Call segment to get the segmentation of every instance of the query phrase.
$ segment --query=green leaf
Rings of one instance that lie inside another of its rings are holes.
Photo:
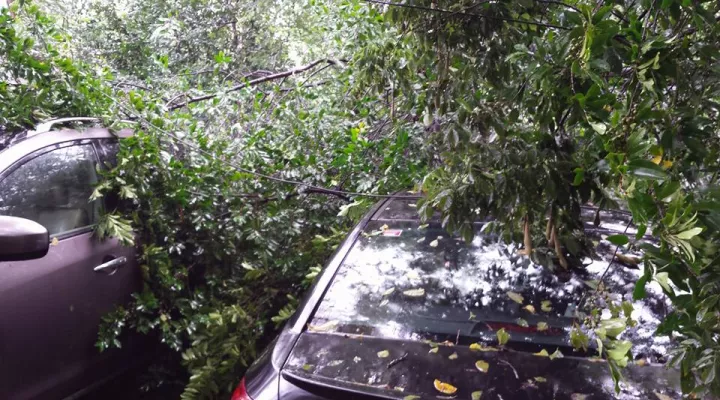
[[[647,275],[644,275],[638,279],[633,290],[633,300],[640,300],[645,298],[646,296],[646,292],[645,288],[649,278]]]
[[[615,234],[617,235],[612,235],[607,237],[607,240],[616,245],[621,245],[619,246],[625,245],[629,243],[629,240],[627,236],[622,234]]]
[[[505,345],[507,343],[511,336],[506,332],[504,328],[502,328],[496,332],[496,335],[498,340],[498,344],[501,346]]]
[[[625,319],[621,318],[610,318],[612,319],[601,320],[599,324],[601,328],[605,329],[607,336],[612,337],[616,337],[626,329],[626,323]]]
[[[603,135],[605,134],[607,130],[607,126],[603,123],[597,122],[588,122],[591,126],[598,134]]]
[[[687,240],[691,239],[696,236],[700,234],[703,230],[702,228],[697,227],[685,231],[678,234],[676,236],[678,239]]]
[[[667,178],[666,172],[659,166],[648,160],[635,160],[628,163],[628,171],[630,174],[642,179],[659,180],[663,180]]]
[[[674,292],[673,291],[669,284],[669,276],[667,272],[660,272],[656,274],[655,275],[654,280],[658,282],[666,292],[671,294]]]

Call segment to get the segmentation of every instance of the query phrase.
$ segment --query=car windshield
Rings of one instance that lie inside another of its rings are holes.
[[[601,237],[597,237],[598,248],[607,253],[605,261],[601,250],[597,260],[586,259],[586,271],[557,274],[517,253],[518,245],[503,243],[496,237],[482,233],[480,224],[471,243],[449,234],[436,222],[423,227],[417,220],[372,220],[345,258],[309,325],[308,330],[408,340],[448,341],[468,344],[479,340],[494,341],[498,329],[504,328],[510,335],[510,345],[535,351],[539,348],[569,348],[569,335],[576,317],[577,306],[605,269],[613,248]],[[626,334],[638,337],[640,344],[633,350],[649,357],[654,354],[659,358],[665,351],[665,337],[651,337],[667,305],[660,289],[651,285],[647,300],[634,303],[633,317],[641,323]],[[631,300],[632,284],[643,272],[619,266],[606,285],[618,296]]]

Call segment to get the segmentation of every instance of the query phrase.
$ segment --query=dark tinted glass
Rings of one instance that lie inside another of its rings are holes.
[[[93,224],[98,216],[97,202],[88,202],[97,180],[95,153],[91,145],[77,145],[52,150],[29,160],[14,170],[0,181],[0,215],[16,216],[33,220],[46,227],[51,235],[55,235]]]

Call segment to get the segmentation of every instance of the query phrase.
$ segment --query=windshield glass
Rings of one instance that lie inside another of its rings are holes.
[[[511,336],[509,345],[529,350],[567,348],[577,306],[584,294],[605,269],[608,261],[586,259],[587,271],[557,274],[517,253],[518,247],[514,244],[504,244],[495,237],[478,233],[470,244],[442,230],[438,223],[423,227],[416,221],[371,221],[341,265],[313,318],[309,330],[408,340],[450,341],[467,344],[481,340],[494,341],[497,329],[504,328]],[[653,339],[652,335],[659,321],[658,315],[665,307],[665,300],[650,294],[646,302],[635,302],[633,316],[642,323],[627,334],[647,338],[646,346],[637,346],[633,351],[660,354],[665,353],[663,337]],[[642,274],[642,270],[627,271],[621,266],[606,283],[614,293],[632,292],[632,282]],[[599,238],[599,247],[609,243]],[[608,260],[612,256],[611,246],[605,246],[609,251]]]

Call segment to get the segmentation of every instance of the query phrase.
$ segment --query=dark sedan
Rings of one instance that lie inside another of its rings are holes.
[[[504,243],[478,226],[471,244],[444,231],[438,221],[421,224],[412,200],[394,198],[380,202],[358,225],[339,248],[292,319],[248,371],[233,394],[231,400],[308,399],[410,399],[433,398],[494,399],[621,399],[680,398],[678,373],[662,366],[669,339],[654,337],[653,333],[667,307],[661,291],[649,284],[650,297],[634,303],[633,317],[641,323],[623,334],[637,344],[632,351],[635,361],[625,369],[620,395],[616,395],[608,367],[591,345],[587,351],[575,351],[569,344],[570,331],[577,316],[576,308],[606,267],[613,253],[605,237],[625,227],[627,216],[604,214],[601,226],[587,225],[587,230],[596,240],[598,257],[584,260],[587,268],[560,275],[517,254],[518,245]],[[617,265],[605,284],[613,294],[627,299],[635,281],[642,272]]]

